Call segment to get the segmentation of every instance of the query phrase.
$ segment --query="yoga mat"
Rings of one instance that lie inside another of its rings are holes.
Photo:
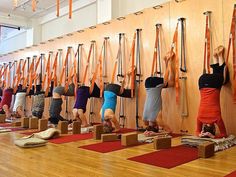
[[[78,147],[80,148],[93,151],[95,152],[106,153],[119,150],[127,148],[136,146],[144,144],[147,144],[145,143],[141,143],[136,145],[130,146],[123,146],[121,145],[121,141],[119,140],[115,141],[109,142],[104,142],[88,145]]]
[[[10,127],[7,126],[3,128],[6,129],[11,130],[9,132],[19,131],[24,130],[25,130],[25,128],[19,127]],[[2,133],[3,133],[3,132],[2,131]]]
[[[231,173],[226,175],[225,177],[236,177],[236,170]]]
[[[169,169],[197,159],[198,159],[198,152],[197,148],[189,147],[190,146],[179,145],[181,146],[177,146],[167,149],[165,149],[142,155],[130,158],[127,160],[130,160],[138,162],[155,166]]]
[[[12,124],[13,123],[0,123],[0,127],[10,127]]]
[[[91,139],[93,136],[93,134],[91,133],[87,133],[83,134],[79,134],[69,135],[61,136],[58,138],[53,139],[49,140],[48,141],[52,143],[59,144],[67,143],[72,142],[78,141],[81,140]]]

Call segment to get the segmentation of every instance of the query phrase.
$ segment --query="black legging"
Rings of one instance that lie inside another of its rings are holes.
[[[63,121],[65,120],[60,114],[62,110],[62,106],[61,108],[63,102],[62,99],[63,98],[53,98],[51,104],[49,112],[50,116],[49,121],[53,124],[58,124],[58,123],[60,120]]]

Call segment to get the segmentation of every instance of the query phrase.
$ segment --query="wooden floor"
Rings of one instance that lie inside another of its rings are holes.
[[[71,143],[59,144],[60,145],[49,143],[43,147],[28,149],[23,149],[18,147],[13,144],[14,139],[23,136],[18,133],[0,133],[0,176],[3,177],[47,177],[80,177],[87,176],[92,177],[103,176],[112,177],[110,176],[119,177],[123,176],[128,177],[143,177],[141,176],[149,177],[153,176],[154,177],[185,177],[217,177],[224,176],[232,171],[236,170],[236,147],[234,147],[224,151],[216,153],[214,157],[207,159],[199,159],[183,165],[170,169],[160,168],[127,160],[127,158],[143,154],[154,151],[151,144],[148,144],[104,154],[89,151],[78,148],[80,146],[94,143],[96,140],[85,140]],[[171,144],[176,145],[180,144],[180,138],[174,138]]]

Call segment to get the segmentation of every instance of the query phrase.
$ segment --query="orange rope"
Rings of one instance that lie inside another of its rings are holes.
[[[69,19],[71,19],[72,15],[72,0],[69,0]]]
[[[59,17],[60,4],[60,0],[57,0],[57,12],[56,16]]]
[[[131,65],[132,69],[131,74],[131,97],[135,96],[134,95],[135,83],[135,75],[134,62],[135,58],[134,60],[135,56],[135,47],[136,33],[134,33],[132,45],[131,52],[131,57],[132,61]]]
[[[91,53],[93,48],[94,43],[92,42],[90,46],[89,54],[88,57],[86,66],[83,79],[82,84],[83,86],[85,83],[87,74],[89,62],[90,62]]]
[[[157,51],[159,36],[159,29],[160,28],[156,27],[156,37],[154,50],[153,59],[152,63],[151,76],[154,76],[154,68],[157,61]]]
[[[32,11],[35,12],[36,10],[36,0],[32,0]]]

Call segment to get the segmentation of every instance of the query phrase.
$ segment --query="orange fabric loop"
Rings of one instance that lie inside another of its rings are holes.
[[[171,54],[174,50],[175,48],[175,53],[174,57],[175,61],[175,82],[176,98],[176,103],[179,103],[179,65],[178,50],[178,23],[177,23],[174,35],[172,44],[171,48],[171,52],[170,50]]]
[[[155,66],[157,62],[157,50],[158,46],[159,34],[159,29],[160,28],[156,27],[156,36],[154,50],[153,59],[152,63],[151,76],[154,76],[154,73],[157,72],[157,68],[156,67],[156,71],[154,71]]]
[[[72,17],[72,0],[69,0],[69,19],[73,18]]]
[[[131,96],[133,99],[134,94],[135,84],[135,75],[134,62],[135,58],[134,60],[135,56],[135,47],[136,33],[134,33],[132,44],[131,51],[131,61],[132,59],[131,64],[131,69],[132,67],[131,76]]]
[[[71,49],[69,47],[67,50],[66,58],[65,58],[61,73],[59,83],[60,86],[62,83],[62,81],[64,76],[67,63],[68,59]],[[66,78],[65,76],[64,84],[65,84]]]
[[[35,12],[36,10],[36,0],[32,0],[32,11]]]
[[[95,44],[91,43],[89,53],[87,60],[86,68],[85,69],[83,78],[82,85],[84,85],[86,80],[87,72],[88,71],[88,67],[90,60],[91,54],[93,47],[93,45]]]
[[[57,12],[56,16],[59,17],[60,4],[60,0],[57,0]]]
[[[231,25],[230,32],[228,47],[226,59],[226,69],[228,69],[228,63],[231,46],[231,42],[232,44],[233,56],[232,60],[233,58],[233,82],[232,80],[233,84],[233,101],[235,105],[236,103],[236,51],[235,46],[236,48],[235,44],[236,40],[235,38],[236,36],[235,31],[235,27],[236,23],[235,25],[236,15],[236,5],[234,5],[234,8],[233,12]]]

